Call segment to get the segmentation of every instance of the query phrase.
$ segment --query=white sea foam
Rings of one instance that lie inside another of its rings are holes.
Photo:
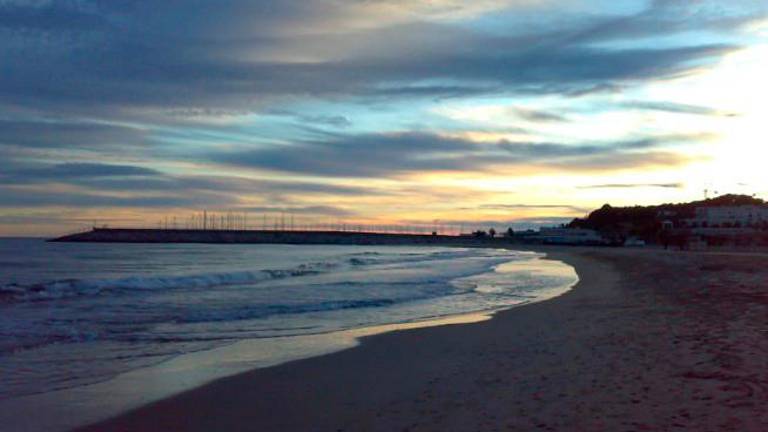
[[[293,268],[279,269],[263,269],[252,271],[247,270],[228,272],[181,275],[134,276],[115,279],[66,279],[28,284],[12,283],[0,286],[0,300],[11,301],[27,301],[57,299],[85,295],[97,295],[102,293],[123,290],[153,290],[210,288],[219,286],[256,284],[264,281],[320,274],[346,265],[357,267],[379,264],[391,264],[409,261],[415,263],[464,257],[469,254],[465,251],[441,251],[425,255],[413,254],[398,254],[382,258],[380,253],[368,252],[353,254],[349,257],[342,257],[336,261],[301,264]]]

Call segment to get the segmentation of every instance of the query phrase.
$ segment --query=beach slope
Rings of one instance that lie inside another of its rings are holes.
[[[558,298],[501,312],[490,321],[393,332],[367,338],[358,348],[237,375],[152,404],[79,431],[471,431],[475,430],[612,431],[686,430],[705,431],[768,431],[768,260],[765,256],[700,254],[612,249],[543,249],[544,253],[575,266],[581,280],[574,290]]]

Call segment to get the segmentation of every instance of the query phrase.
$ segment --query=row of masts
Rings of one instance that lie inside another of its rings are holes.
[[[336,231],[423,234],[458,235],[464,232],[464,225],[442,223],[438,220],[428,223],[406,225],[402,224],[368,224],[356,223],[340,220],[317,222],[317,217],[300,218],[290,213],[270,216],[266,214],[254,215],[247,212],[214,212],[205,210],[184,217],[166,216],[159,220],[153,228],[164,230],[221,230],[236,231],[243,230],[296,231]]]

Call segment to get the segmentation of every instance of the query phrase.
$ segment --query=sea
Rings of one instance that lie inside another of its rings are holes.
[[[578,280],[573,268],[563,263],[544,259],[540,253],[500,249],[411,246],[157,244],[48,243],[40,239],[0,239],[0,409],[4,402],[97,385],[119,379],[122,375],[207,352],[225,352],[228,346],[249,341],[249,350],[268,350],[267,357],[287,360],[333,350],[317,348],[337,332],[405,323],[423,323],[473,313],[489,313],[558,296],[569,290]],[[260,344],[253,341],[296,341],[288,344]],[[313,339],[313,349],[303,352],[299,347]],[[226,360],[226,355],[216,355],[214,359]]]

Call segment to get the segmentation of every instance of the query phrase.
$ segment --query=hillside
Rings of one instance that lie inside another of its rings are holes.
[[[593,229],[610,236],[636,236],[651,241],[656,238],[661,228],[661,220],[670,220],[677,224],[680,220],[694,217],[696,207],[717,207],[747,205],[768,206],[764,200],[746,195],[727,194],[714,198],[684,203],[670,203],[652,206],[614,207],[607,204],[592,212],[585,218],[577,218],[571,221],[567,226],[571,228],[584,228]]]

